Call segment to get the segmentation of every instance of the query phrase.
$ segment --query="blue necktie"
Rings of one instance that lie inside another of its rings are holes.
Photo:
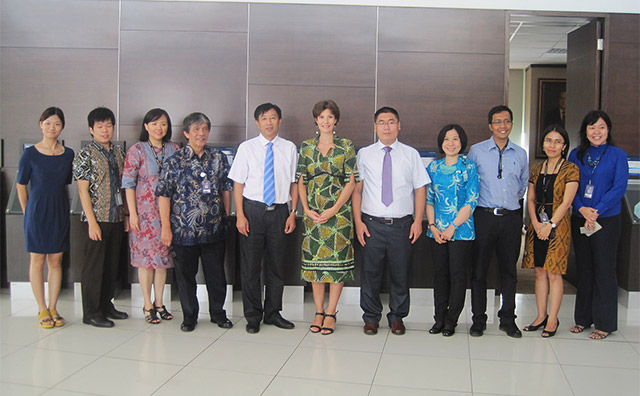
[[[267,206],[271,206],[275,201],[275,189],[274,172],[273,149],[273,142],[268,142],[265,159],[264,178],[264,185],[263,196],[264,202]]]

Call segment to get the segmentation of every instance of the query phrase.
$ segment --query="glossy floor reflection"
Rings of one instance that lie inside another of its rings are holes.
[[[522,339],[514,340],[500,332],[495,317],[482,338],[469,338],[470,308],[466,307],[455,335],[449,338],[426,333],[432,324],[433,306],[423,301],[413,307],[405,322],[409,331],[403,336],[393,336],[385,324],[374,337],[362,334],[359,306],[346,304],[340,305],[336,333],[327,337],[307,331],[315,311],[308,294],[304,304],[286,304],[282,315],[296,323],[295,330],[282,330],[264,324],[257,335],[246,334],[239,294],[226,307],[235,326],[228,330],[219,329],[203,314],[194,332],[180,332],[181,313],[178,300],[166,305],[174,314],[175,320],[155,325],[145,324],[138,300],[118,298],[115,305],[132,315],[128,320],[118,321],[113,329],[97,329],[81,323],[81,305],[68,290],[64,292],[58,310],[67,320],[65,327],[45,330],[38,327],[36,317],[37,308],[32,298],[12,298],[8,289],[0,290],[0,395],[9,395],[375,395],[450,395],[640,395],[640,313],[619,306],[620,330],[601,342],[590,340],[588,331],[577,335],[569,333],[575,296],[565,296],[560,316],[560,331],[551,339],[541,339],[540,332],[525,333]],[[535,300],[533,295],[517,295],[518,323],[521,328],[535,317]],[[206,301],[200,308],[207,313]]]

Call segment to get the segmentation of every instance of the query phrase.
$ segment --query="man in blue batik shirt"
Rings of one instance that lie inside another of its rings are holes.
[[[228,179],[229,165],[225,154],[207,145],[211,124],[210,120],[203,113],[192,113],[183,120],[183,132],[188,140],[188,145],[176,152],[165,161],[159,180],[156,194],[159,198],[159,207],[162,227],[161,238],[163,243],[171,248],[183,315],[182,331],[193,331],[196,325],[199,311],[199,306],[196,294],[196,275],[198,271],[198,260],[201,259],[209,300],[210,321],[222,328],[231,328],[232,324],[223,308],[226,294],[226,283],[224,267],[226,228],[223,218],[229,215],[231,200],[232,181]]]
[[[502,299],[502,306],[498,314],[500,321],[499,329],[514,338],[520,338],[522,334],[515,322],[515,296],[517,280],[516,267],[521,245],[522,229],[522,201],[528,182],[528,162],[526,152],[508,139],[512,128],[512,111],[506,106],[495,106],[488,113],[488,126],[492,133],[492,137],[471,147],[468,158],[477,164],[480,187],[478,205],[474,213],[474,222],[476,234],[472,276],[472,301],[473,323],[470,329],[470,336],[482,336],[486,326],[487,285],[486,281],[489,265],[495,251],[498,258]]]

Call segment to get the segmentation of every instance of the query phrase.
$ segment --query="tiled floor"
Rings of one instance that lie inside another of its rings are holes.
[[[494,319],[481,339],[468,337],[469,307],[465,309],[456,334],[450,338],[428,334],[434,307],[427,305],[415,305],[405,322],[409,330],[405,336],[393,336],[385,325],[375,337],[362,334],[359,306],[341,304],[336,332],[328,337],[310,333],[307,329],[315,311],[309,295],[301,310],[300,304],[286,304],[282,315],[295,321],[296,328],[289,331],[263,325],[259,334],[247,335],[239,295],[226,307],[235,325],[231,330],[221,330],[202,315],[195,331],[187,334],[180,331],[181,313],[177,300],[167,304],[177,319],[157,325],[147,325],[142,318],[141,305],[129,298],[118,298],[116,305],[133,315],[130,319],[117,322],[114,329],[97,329],[81,323],[81,305],[67,290],[58,308],[69,322],[62,328],[43,330],[36,325],[36,307],[32,298],[12,299],[7,289],[0,291],[0,395],[306,395],[434,395],[438,396],[473,395],[640,395],[640,314],[619,306],[620,330],[603,341],[590,340],[587,332],[577,335],[567,332],[572,322],[573,296],[566,296],[561,311],[559,332],[553,339],[542,339],[539,332],[526,334],[519,340],[508,338],[499,331]],[[531,321],[536,313],[533,295],[518,295],[518,324],[522,327]],[[204,303],[200,311],[208,311]]]

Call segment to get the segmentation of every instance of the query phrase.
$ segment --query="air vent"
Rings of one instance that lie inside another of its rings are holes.
[[[545,53],[550,54],[565,54],[567,53],[567,49],[561,48],[552,48]]]

